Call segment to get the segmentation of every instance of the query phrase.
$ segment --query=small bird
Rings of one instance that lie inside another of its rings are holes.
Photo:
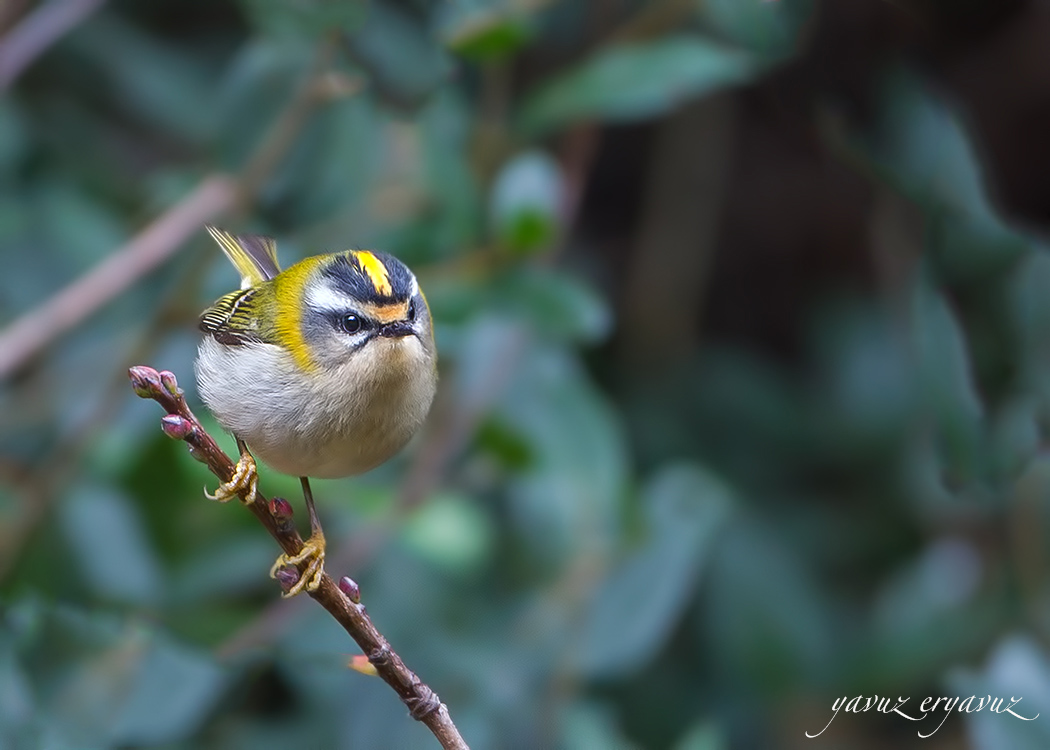
[[[312,533],[298,556],[280,555],[270,572],[272,577],[281,566],[309,564],[286,597],[316,589],[322,577],[325,543],[307,478],[335,478],[361,474],[381,464],[398,452],[420,428],[431,406],[437,383],[436,354],[429,308],[413,273],[402,262],[384,253],[354,249],[307,258],[280,271],[274,239],[256,235],[236,235],[208,225],[208,230],[241,276],[241,288],[223,296],[201,314],[199,326],[204,333],[195,366],[199,395],[221,425],[236,438],[240,456],[234,476],[209,497],[224,502],[244,492],[247,504],[256,500],[257,469],[252,452],[278,472],[300,477]]]

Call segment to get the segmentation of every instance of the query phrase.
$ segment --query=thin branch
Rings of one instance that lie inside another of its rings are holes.
[[[6,90],[15,79],[55,42],[79,24],[102,5],[105,0],[52,0],[37,8],[8,33],[0,42],[0,91]]]
[[[360,600],[356,585],[346,578],[339,585],[325,572],[317,590],[309,593],[310,597],[322,605],[358,644],[379,676],[392,687],[408,708],[411,716],[427,726],[446,750],[470,750],[454,725],[446,707],[434,692],[408,668],[373,624]],[[223,483],[232,478],[236,465],[206,431],[189,408],[173,374],[138,365],[128,371],[136,395],[157,401],[167,413],[162,422],[163,431],[172,438],[184,440],[188,444],[191,455],[206,465]],[[292,521],[290,504],[280,499],[268,500],[259,493],[253,503],[245,505],[278,543],[285,553],[294,556],[302,550],[303,541]],[[297,580],[293,573],[292,581],[279,575],[279,581],[285,589]],[[298,575],[303,575],[308,562],[299,565]]]
[[[199,231],[202,224],[227,211],[236,204],[239,194],[238,183],[227,176],[215,175],[204,180],[188,195],[124,245],[101,261],[92,269],[37,307],[16,320],[0,332],[0,379],[4,378],[58,337],[67,332],[171,256],[190,237]]]
[[[0,34],[6,35],[19,21],[26,12],[32,0],[6,0],[0,4]]]

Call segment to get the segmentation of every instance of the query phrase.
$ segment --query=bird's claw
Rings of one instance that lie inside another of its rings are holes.
[[[226,502],[235,497],[242,497],[245,504],[250,504],[255,501],[257,494],[258,474],[255,460],[249,453],[243,452],[240,457],[235,467],[234,473],[230,480],[219,485],[215,493],[211,494],[205,489],[204,494],[209,499],[221,502]]]
[[[300,564],[308,561],[306,568],[301,573],[298,581],[282,594],[286,599],[304,591],[311,592],[316,591],[320,584],[324,574],[324,564],[326,544],[323,534],[319,531],[315,531],[304,543],[299,553],[293,556],[283,554],[279,556],[270,571],[270,578],[276,578],[277,570],[288,565],[296,567]]]

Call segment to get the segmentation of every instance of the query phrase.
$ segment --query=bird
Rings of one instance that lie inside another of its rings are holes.
[[[207,497],[224,502],[240,495],[247,504],[256,500],[258,473],[255,456],[277,472],[299,477],[312,531],[299,555],[281,554],[270,570],[272,578],[282,566],[308,564],[285,596],[316,590],[323,576],[325,541],[308,478],[343,478],[367,472],[399,453],[425,421],[437,388],[437,356],[429,307],[416,278],[405,264],[384,252],[352,249],[309,257],[281,270],[274,238],[251,234],[235,235],[209,224],[206,229],[241,276],[241,287],[220,297],[198,318],[202,335],[194,368],[200,397],[221,426],[235,437],[240,454],[233,477]]]

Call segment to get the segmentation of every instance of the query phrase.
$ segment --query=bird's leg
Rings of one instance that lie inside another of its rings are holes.
[[[282,596],[287,597],[295,596],[303,590],[313,593],[318,587],[323,577],[326,542],[316,511],[309,482],[307,477],[300,477],[301,483],[310,521],[311,535],[304,543],[299,553],[293,556],[283,554],[277,559],[270,572],[271,577],[275,577],[278,569],[287,566],[296,566],[309,560],[306,570],[301,573],[299,580]]]
[[[234,473],[230,480],[221,484],[213,496],[205,489],[204,493],[207,498],[221,502],[226,502],[235,497],[240,496],[242,492],[247,491],[243,498],[244,504],[251,504],[256,500],[258,478],[256,462],[248,450],[246,443],[239,436],[236,440],[240,453],[240,457],[235,467]]]

